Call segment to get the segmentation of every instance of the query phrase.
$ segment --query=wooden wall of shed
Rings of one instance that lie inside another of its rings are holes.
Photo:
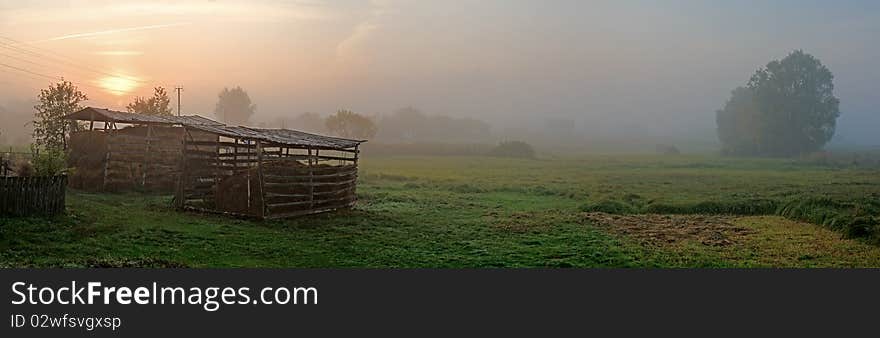
[[[279,218],[323,212],[352,206],[356,201],[357,164],[331,165],[323,164],[310,166],[304,165],[296,166],[285,160],[273,160],[265,163],[263,167],[263,188],[264,192],[267,218]]]
[[[308,150],[274,146],[262,147],[253,142],[247,143],[233,140],[215,142],[187,142],[185,167],[182,174],[183,185],[177,194],[180,207],[195,210],[261,218],[278,218],[323,212],[352,206],[356,202],[357,151]],[[213,149],[205,149],[213,145]]]
[[[74,170],[70,180],[71,187],[91,191],[105,191],[112,192],[134,190],[141,190],[157,192],[173,192],[178,178],[184,128],[160,126],[135,126],[117,130],[105,131],[99,130],[79,132],[71,136],[71,150],[70,163]],[[202,140],[216,139],[215,134],[195,133],[193,137]]]
[[[99,191],[103,188],[104,174],[104,165],[106,157],[107,147],[107,133],[100,131],[82,131],[72,133],[70,137],[69,147],[70,151],[68,159],[68,166],[73,169],[69,175],[68,180],[68,185],[72,188],[93,191]]]

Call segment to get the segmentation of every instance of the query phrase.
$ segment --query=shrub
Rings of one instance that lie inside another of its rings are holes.
[[[489,156],[520,158],[535,158],[535,151],[531,145],[522,141],[504,141],[489,152]]]
[[[27,177],[34,176],[35,172],[34,166],[30,162],[26,161],[16,161],[11,170],[18,176],[23,177]]]
[[[67,155],[63,150],[50,148],[41,150],[34,148],[33,153],[33,160],[32,160],[34,175],[39,176],[52,176],[59,175],[66,172],[67,166]]]

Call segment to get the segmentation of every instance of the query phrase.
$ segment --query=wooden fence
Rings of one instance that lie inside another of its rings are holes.
[[[60,176],[38,177],[0,177],[0,215],[7,216],[53,215],[63,212],[65,207],[65,194],[67,182],[67,176],[61,174]]]

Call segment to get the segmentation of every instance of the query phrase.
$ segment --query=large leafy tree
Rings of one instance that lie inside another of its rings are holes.
[[[68,81],[63,81],[42,90],[38,97],[38,104],[34,106],[35,114],[33,123],[34,129],[33,134],[35,145],[51,149],[66,149],[70,132],[78,130],[81,126],[74,121],[63,120],[63,116],[70,114],[82,109],[81,102],[88,100],[87,94],[81,93],[74,84]]]
[[[818,59],[798,49],[781,60],[772,61],[753,75],[745,88],[735,90],[731,99],[723,109],[719,111],[717,117],[719,136],[723,147],[728,153],[746,155],[779,156],[791,156],[819,150],[831,139],[835,132],[836,120],[839,116],[839,99],[833,95],[833,74]]]
[[[717,133],[722,145],[722,154],[729,155],[753,155],[757,153],[757,145],[760,141],[759,129],[759,117],[752,90],[744,87],[738,87],[732,92],[731,97],[726,103],[723,109],[716,111]]]
[[[337,136],[349,138],[368,139],[374,137],[378,129],[375,124],[370,118],[353,112],[349,110],[338,110],[335,114],[328,117],[325,122],[327,130]]]
[[[251,117],[256,112],[256,105],[253,104],[247,92],[240,87],[237,86],[231,89],[225,88],[218,94],[218,101],[215,107],[216,116],[223,120],[225,124],[234,125],[242,125],[247,124]]]
[[[129,103],[126,107],[129,112],[147,115],[169,116],[174,113],[170,107],[170,99],[164,87],[155,87],[153,96],[149,98],[140,97],[136,97],[133,102]]]

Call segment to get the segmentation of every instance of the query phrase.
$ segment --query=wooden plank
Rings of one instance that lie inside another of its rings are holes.
[[[307,194],[294,194],[278,193],[268,192],[267,190],[266,195],[269,198],[275,197],[296,198],[303,198],[312,196],[313,195]]]
[[[311,178],[317,179],[336,178],[344,177],[349,176],[353,176],[357,175],[357,171],[355,170],[348,171],[339,173],[331,174],[300,176],[269,175],[266,175],[266,179],[269,181],[281,183],[287,182],[292,180],[301,179],[305,180]]]
[[[351,158],[334,156],[330,156],[322,155],[324,156],[319,156],[317,157],[321,160],[331,160],[350,161],[354,161],[355,159],[356,158]]]
[[[334,207],[321,208],[305,210],[287,213],[272,214],[266,217],[266,219],[277,219],[294,217],[312,214],[316,214],[321,213],[333,211],[346,208],[353,206],[357,202],[353,201],[348,204]]]
[[[305,201],[290,202],[271,204],[267,204],[266,207],[270,208],[268,209],[276,208],[293,206],[304,205],[311,205],[313,201],[311,200],[307,200]]]
[[[338,182],[300,182],[278,183],[264,183],[268,187],[283,187],[306,186],[335,186],[355,183],[357,179],[349,179],[351,180],[346,180]]]
[[[220,146],[236,148],[249,149],[256,149],[256,144],[237,144],[234,142],[216,141],[192,141],[188,143],[191,146]]]

